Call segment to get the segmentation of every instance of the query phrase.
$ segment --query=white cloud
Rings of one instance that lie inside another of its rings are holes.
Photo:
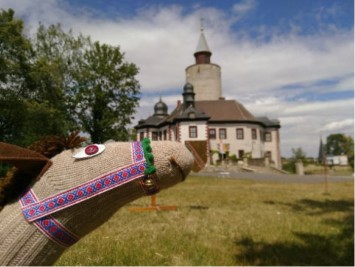
[[[256,4],[257,4],[255,0],[242,0],[241,2],[234,4],[232,9],[234,13],[238,16],[243,16],[247,14],[250,11],[255,8]]]
[[[236,41],[228,47],[218,47],[213,51],[218,51],[218,55],[213,59],[223,67],[223,85],[227,92],[231,94],[235,91],[240,92],[245,91],[247,87],[248,92],[261,91],[271,91],[286,85],[314,82],[319,80],[348,75],[353,73],[353,37],[349,32],[336,35],[304,37],[302,36],[288,36],[280,38],[276,38],[268,43],[255,44],[252,40],[248,40]]]
[[[330,134],[337,133],[342,133],[354,137],[354,104],[353,99],[348,99],[329,101],[315,101],[311,102],[297,101],[290,102],[282,98],[272,97],[267,97],[262,100],[246,100],[245,105],[254,115],[261,116],[266,115],[272,118],[279,118],[281,125],[281,151],[283,156],[292,156],[292,148],[300,147],[305,151],[307,156],[317,156],[320,136],[326,137]]]
[[[311,102],[303,103],[295,102],[291,105],[286,108],[283,112],[284,115],[301,115],[305,116],[311,114],[313,115],[316,114],[319,116],[323,114],[325,115],[334,114],[341,114],[348,113],[348,109],[352,104],[353,106],[353,100],[351,99],[348,99],[344,100],[333,101],[315,102]]]
[[[266,116],[281,119],[281,137],[282,155],[290,156],[292,147],[302,147],[311,156],[318,154],[319,134],[338,130],[353,135],[353,114],[354,106],[353,99],[342,100],[312,101],[298,98],[300,95],[309,93],[318,94],[329,92],[352,91],[354,84],[353,72],[354,68],[353,30],[326,31],[305,36],[298,34],[299,29],[283,35],[265,26],[260,29],[271,38],[264,42],[263,38],[252,39],[242,32],[232,32],[232,23],[257,7],[257,2],[244,0],[233,6],[233,13],[230,17],[221,10],[196,5],[194,9],[188,12],[178,5],[152,8],[138,10],[135,16],[119,16],[112,18],[101,16],[97,17],[88,10],[74,9],[58,0],[38,0],[26,1],[0,0],[0,7],[5,8],[14,7],[17,16],[25,19],[27,25],[34,31],[40,21],[47,24],[60,22],[66,30],[71,28],[76,32],[80,32],[104,43],[120,46],[127,60],[136,64],[140,69],[139,78],[143,95],[135,122],[152,114],[154,103],[158,101],[160,95],[168,105],[170,112],[176,105],[176,101],[181,98],[182,89],[185,82],[185,68],[194,63],[193,55],[199,36],[200,18],[205,17],[205,35],[212,53],[212,62],[222,66],[222,83],[224,96],[230,99],[236,99],[246,106],[256,116]],[[294,30],[300,26],[292,22]],[[329,84],[321,81],[332,80]],[[282,89],[290,86],[295,88]]]
[[[338,121],[335,121],[328,123],[323,127],[322,126],[321,131],[330,131],[332,132],[337,131],[341,131],[349,127],[352,127],[354,124],[354,119],[349,118]]]

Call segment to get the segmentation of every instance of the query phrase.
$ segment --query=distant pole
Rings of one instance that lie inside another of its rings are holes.
[[[324,182],[325,190],[325,194],[328,194],[328,178],[327,163],[327,159],[325,153],[323,157],[324,165]]]
[[[324,172],[324,184],[325,190],[324,194],[328,194],[328,169],[327,158],[325,149],[325,145],[323,145],[322,138],[322,132],[320,132],[320,143],[319,154],[319,158],[323,160]]]

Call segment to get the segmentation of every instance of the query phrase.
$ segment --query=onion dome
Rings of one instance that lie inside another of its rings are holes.
[[[154,115],[152,116],[168,116],[168,106],[163,102],[161,98],[160,98],[159,102],[156,103],[154,107]]]
[[[183,92],[186,93],[194,93],[193,86],[191,83],[186,83],[183,88]]]

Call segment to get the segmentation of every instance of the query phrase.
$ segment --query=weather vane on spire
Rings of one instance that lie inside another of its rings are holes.
[[[203,21],[204,23],[204,19],[202,16],[200,19],[200,29],[202,33],[204,30],[204,26]]]

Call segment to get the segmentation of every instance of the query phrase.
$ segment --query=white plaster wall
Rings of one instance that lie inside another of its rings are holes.
[[[216,139],[210,139],[210,150],[217,150],[221,141],[219,138],[219,128],[225,128],[227,132],[227,139],[222,140],[223,144],[229,144],[229,155],[235,154],[238,158],[239,150],[244,150],[244,154],[251,152],[253,158],[259,158],[264,157],[266,151],[270,151],[272,160],[275,164],[276,167],[281,168],[281,164],[278,140],[278,128],[271,128],[265,129],[259,125],[244,123],[246,124],[237,124],[210,124],[208,127],[216,129]],[[180,132],[180,142],[184,143],[185,141],[190,140],[200,141],[208,139],[206,127],[206,122],[191,121],[189,122],[179,122]],[[150,128],[149,133],[147,137],[147,129],[141,129],[137,130],[137,140],[139,140],[140,132],[144,132],[146,137],[152,138],[152,131],[158,131],[158,129]],[[271,142],[265,142],[261,140],[260,132],[270,132],[272,140]],[[189,138],[189,126],[197,126],[197,138]],[[244,131],[244,139],[239,141],[236,137],[236,129],[241,127]],[[178,141],[178,137],[176,135],[176,126],[171,126],[171,136],[173,141]],[[253,127],[257,132],[257,139],[252,141],[252,131]],[[167,132],[167,141],[169,137],[168,126],[159,129],[163,132],[166,128]]]
[[[263,157],[263,153],[264,147],[263,143],[260,138],[260,132],[261,126],[248,124],[231,124],[227,126],[226,124],[213,124],[208,127],[216,129],[216,139],[210,139],[211,149],[216,150],[221,141],[219,138],[219,129],[224,127],[227,131],[227,139],[222,140],[223,144],[229,144],[229,154],[231,155],[235,154],[238,158],[238,150],[244,150],[244,153],[252,153],[252,158],[258,158]],[[244,131],[244,139],[236,139],[236,129],[241,127]],[[253,127],[257,130],[257,139],[252,141],[252,132]]]
[[[197,141],[203,141],[207,140],[206,129],[207,126],[205,121],[201,122],[197,121],[191,121],[189,122],[181,122],[180,124],[181,138],[181,142],[183,143],[188,140]],[[190,138],[189,135],[189,126],[196,126],[197,128],[197,138]]]
[[[276,167],[281,168],[280,156],[279,152],[280,153],[278,145],[278,129],[266,129],[265,132],[270,132],[271,134],[271,142],[265,142],[265,152],[270,151],[271,153],[271,157],[272,161],[274,161]]]

